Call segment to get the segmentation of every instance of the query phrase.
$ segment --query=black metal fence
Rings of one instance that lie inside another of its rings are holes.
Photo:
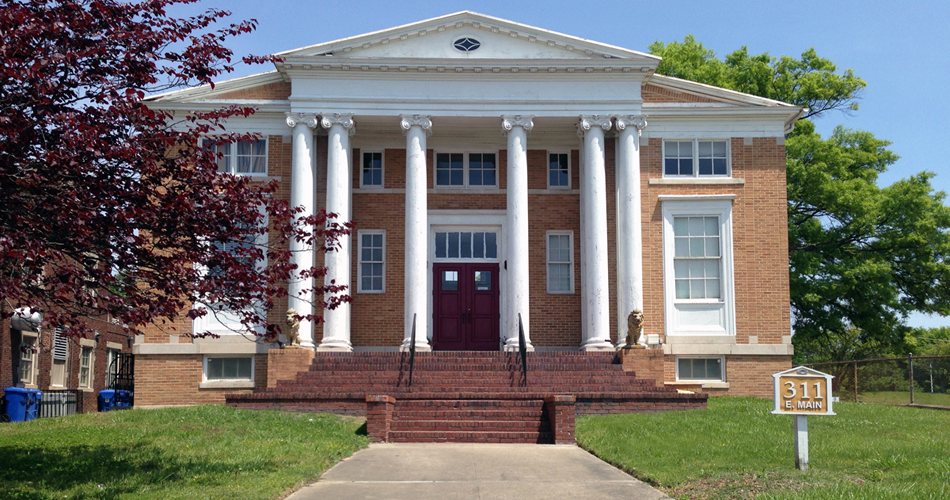
[[[905,358],[884,358],[816,363],[804,365],[834,375],[832,386],[833,395],[839,397],[841,401],[846,401],[881,404],[904,405],[908,404],[944,407],[950,408],[950,356],[915,356],[911,355]]]
[[[83,391],[79,390],[51,390],[43,392],[38,414],[38,418],[56,417],[79,414],[83,412]]]

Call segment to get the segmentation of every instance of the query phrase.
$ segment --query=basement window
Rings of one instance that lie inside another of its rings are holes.
[[[705,357],[701,358],[685,357],[677,358],[676,371],[676,381],[724,382],[724,371],[723,369],[724,361],[722,357]]]

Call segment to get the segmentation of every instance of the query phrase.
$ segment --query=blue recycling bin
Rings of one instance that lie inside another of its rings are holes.
[[[115,405],[115,390],[108,389],[100,391],[97,399],[98,403],[98,411],[103,412],[107,412],[112,410]]]
[[[42,400],[42,391],[35,389],[29,389],[30,396],[26,410],[26,421],[37,419],[40,415],[40,407]]]
[[[133,392],[126,390],[116,390],[114,396],[114,409],[130,409],[133,405]]]
[[[10,422],[23,422],[27,420],[28,409],[30,405],[30,400],[32,396],[31,390],[14,387],[7,387],[4,391],[6,402],[6,412]]]

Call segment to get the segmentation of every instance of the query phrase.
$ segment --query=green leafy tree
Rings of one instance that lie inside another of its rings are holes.
[[[837,127],[829,138],[822,138],[809,119],[802,119],[786,140],[791,303],[798,360],[857,358],[901,350],[912,329],[906,326],[907,315],[913,311],[950,315],[950,207],[945,206],[945,193],[934,191],[930,183],[934,173],[922,172],[883,188],[877,185],[878,176],[900,158],[887,147],[891,144],[867,132]],[[721,59],[689,35],[682,42],[654,43],[650,52],[663,58],[657,73],[727,88],[809,108],[805,116],[816,119],[832,111],[852,112],[858,109],[857,100],[866,83],[849,70],[839,72],[837,66],[808,49],[800,58],[750,55],[745,46]]]

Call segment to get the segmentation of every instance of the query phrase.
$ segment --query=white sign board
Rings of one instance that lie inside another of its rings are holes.
[[[835,415],[832,408],[832,376],[807,367],[796,367],[773,375],[774,389],[774,407],[773,414],[802,415]]]

